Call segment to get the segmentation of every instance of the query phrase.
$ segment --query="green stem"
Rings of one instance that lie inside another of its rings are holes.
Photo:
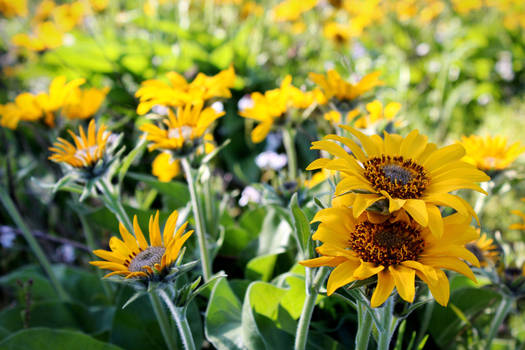
[[[499,328],[505,319],[509,312],[512,306],[514,299],[506,295],[502,295],[502,299],[500,305],[499,305],[490,327],[486,342],[486,348],[489,349],[494,338]]]
[[[418,335],[415,344],[420,344],[423,339],[424,338],[430,324],[434,306],[434,302],[430,302],[426,304],[423,316],[423,319],[419,328]]]
[[[42,267],[48,276],[60,299],[65,301],[70,300],[66,292],[53,272],[51,264],[36,239],[34,238],[17,209],[12,200],[5,190],[3,186],[0,186],[0,200],[14,222],[21,231],[30,248],[36,257]]]
[[[213,195],[211,183],[211,171],[208,167],[208,172],[210,172],[208,181],[205,181],[203,185],[204,203],[204,207],[206,215],[205,218],[207,232],[209,232],[214,238],[216,231],[217,225],[215,222],[215,215],[213,203]]]
[[[120,202],[118,195],[113,192],[110,188],[106,181],[103,179],[97,183],[100,184],[100,188],[104,197],[107,208],[115,214],[120,222],[121,222],[130,233],[133,233],[133,227],[130,219],[125,210]]]
[[[358,322],[358,328],[355,341],[355,350],[367,350],[372,326],[372,319],[371,315],[365,305],[361,301],[357,300]]]
[[[171,327],[169,320],[163,308],[160,300],[158,295],[153,292],[148,293],[155,314],[168,349],[171,350],[176,350],[177,348],[175,339]]]
[[[173,318],[177,325],[185,350],[195,350],[196,348],[194,343],[192,334],[191,329],[187,320],[185,307],[175,307],[172,301],[164,290],[159,289],[159,294],[166,304],[171,313]]]
[[[380,329],[378,326],[378,337],[377,341],[378,345],[377,350],[388,350],[397,322],[394,318],[393,313],[393,309],[394,303],[393,296],[390,296],[385,303],[381,310],[381,315],[379,319],[382,324]]]
[[[297,177],[297,158],[295,145],[294,140],[295,134],[295,130],[290,127],[286,127],[283,131],[283,142],[286,152],[288,158],[289,180],[295,181]]]
[[[327,277],[330,271],[327,267],[321,267],[318,271],[314,279],[312,286],[306,286],[307,295],[303,307],[296,332],[295,344],[294,349],[297,350],[304,350],[306,346],[307,342],[309,327],[311,319],[317,298],[320,289]]]
[[[187,158],[182,158],[181,161],[189,189],[195,221],[201,261],[204,280],[206,283],[210,278],[212,274],[211,262],[208,253],[207,243],[204,229],[204,225],[196,190],[194,178],[193,178],[191,166]]]

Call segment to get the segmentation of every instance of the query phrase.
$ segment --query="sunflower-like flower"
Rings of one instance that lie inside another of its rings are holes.
[[[143,124],[140,129],[146,133],[146,139],[152,142],[149,146],[149,150],[170,150],[175,157],[184,157],[194,152],[203,142],[206,131],[214,121],[224,115],[224,112],[219,112],[212,108],[208,107],[203,109],[203,102],[200,101],[194,104],[187,104],[182,107],[179,107],[176,114],[168,108],[168,117],[162,120],[166,128],[162,128],[150,123]]]
[[[365,105],[369,114],[360,118],[355,121],[354,126],[358,128],[365,129],[374,125],[381,121],[392,122],[397,114],[401,108],[401,104],[397,102],[389,102],[383,109],[383,105],[380,101],[376,100]]]
[[[317,0],[305,0],[307,1],[299,0],[285,0],[277,4],[273,9],[273,16],[276,22],[293,21],[297,21],[303,13],[308,11],[315,7]]]
[[[289,108],[304,109],[315,103],[322,104],[326,103],[324,96],[319,89],[304,92],[292,85],[292,79],[291,75],[287,75],[283,80],[279,88],[266,91],[265,93],[255,92],[251,94],[252,106],[240,111],[239,115],[245,118],[252,119],[260,123],[252,130],[251,136],[253,143],[263,142],[275,123],[283,124],[285,121],[285,115]]]
[[[303,266],[312,267],[326,266],[335,267],[327,281],[327,294],[331,295],[339,288],[357,280],[364,280],[377,275],[377,284],[371,299],[371,307],[378,307],[384,303],[395,287],[401,298],[408,302],[413,302],[415,295],[415,276],[426,283],[437,302],[446,307],[450,293],[449,281],[443,269],[449,269],[462,274],[475,281],[475,277],[465,261],[475,266],[480,266],[476,256],[466,249],[464,245],[480,236],[469,224],[469,219],[457,213],[444,218],[445,231],[442,237],[438,238],[431,234],[429,230],[413,221],[406,215],[400,215],[395,219],[391,216],[383,216],[371,213],[363,213],[359,218],[355,219],[351,208],[341,207],[334,207],[319,211],[314,218],[314,222],[321,222],[312,238],[324,242],[317,250],[321,257],[300,262]]]
[[[112,134],[107,130],[105,125],[101,124],[97,131],[95,121],[91,120],[86,134],[82,126],[79,126],[79,135],[75,135],[71,130],[67,130],[73,139],[74,144],[60,137],[49,150],[54,153],[48,158],[58,163],[66,164],[74,169],[86,180],[94,179],[104,174],[110,165],[116,159],[111,155],[118,142],[113,143],[109,141]]]
[[[85,78],[78,78],[66,83],[66,76],[60,76],[53,79],[49,87],[49,91],[40,93],[36,97],[38,103],[44,112],[45,116],[45,120],[48,125],[53,126],[54,124],[55,113],[62,108],[73,91],[85,82]]]
[[[12,129],[16,129],[20,121],[28,121],[33,122],[39,120],[43,116],[43,112],[34,95],[26,92],[18,95],[13,103],[8,103],[4,105],[0,105],[0,125]]]
[[[486,234],[482,234],[478,239],[468,243],[465,247],[472,252],[478,259],[481,267],[486,267],[490,263],[495,264],[499,257],[499,251],[497,246],[493,242],[495,241],[491,238],[488,238]]]
[[[461,142],[461,143],[466,150],[466,155],[464,160],[474,165],[482,170],[491,171],[499,171],[508,168],[519,156],[525,152],[525,148],[520,142],[516,142],[510,145],[507,144],[507,138],[502,136],[485,136],[485,137],[474,135],[467,137],[463,136]]]
[[[86,119],[92,117],[97,112],[104,100],[110,88],[106,87],[101,89],[93,88],[83,90],[78,87],[72,88],[72,90],[63,107],[62,111],[65,116],[70,119]]]
[[[139,98],[140,102],[137,108],[137,114],[143,115],[156,105],[168,107],[178,107],[185,104],[203,102],[212,98],[227,97],[231,97],[230,88],[233,87],[235,80],[235,73],[232,66],[214,76],[208,76],[200,72],[190,84],[183,76],[175,72],[166,73],[169,83],[154,79],[149,80],[142,82],[141,86],[134,95]]]
[[[134,236],[127,230],[122,223],[118,224],[123,241],[116,237],[112,237],[109,242],[110,251],[104,250],[96,250],[92,252],[104,261],[91,261],[90,264],[106,270],[112,270],[105,277],[116,275],[124,276],[128,279],[133,278],[145,281],[164,281],[169,278],[172,267],[178,259],[182,246],[192,234],[193,230],[185,232],[188,222],[184,222],[177,230],[176,225],[179,213],[175,210],[171,214],[166,222],[162,235],[159,225],[159,212],[154,216],[150,216],[149,225],[149,244],[141,229],[136,216],[134,216],[133,225]]]
[[[344,101],[344,100],[349,101],[354,99],[369,91],[375,87],[384,83],[379,80],[380,72],[371,73],[363,77],[358,83],[354,84],[348,82],[343,79],[336,70],[329,70],[326,76],[321,74],[313,73],[309,74],[310,79],[320,87],[328,100],[334,98]]]
[[[362,31],[362,28],[356,25],[356,22],[349,23],[345,24],[334,22],[328,22],[324,24],[323,30],[323,34],[326,38],[331,40],[335,43],[339,45],[347,45],[351,38],[360,35]]]
[[[0,13],[7,18],[11,18],[17,16],[26,17],[28,13],[27,0],[0,0]]]
[[[60,30],[54,22],[47,21],[37,24],[32,34],[20,33],[13,36],[11,40],[15,46],[23,47],[30,51],[41,52],[59,47],[63,44],[64,33]]]
[[[449,206],[465,216],[478,218],[471,206],[463,199],[448,192],[460,189],[472,189],[487,194],[476,182],[489,181],[489,177],[472,165],[461,160],[465,153],[464,148],[457,143],[440,149],[434,144],[427,142],[427,137],[415,130],[405,137],[395,134],[384,133],[384,139],[376,135],[368,136],[349,126],[341,125],[342,128],[348,131],[360,141],[362,149],[351,139],[332,134],[325,136],[323,140],[312,143],[312,149],[323,150],[335,156],[333,160],[322,158],[316,160],[309,165],[307,171],[322,168],[341,171],[344,176],[336,188],[334,201],[352,208],[354,217],[358,217],[367,209],[373,205],[379,206],[383,214],[392,213],[400,209],[406,210],[420,225],[427,227],[439,237],[443,234],[443,220],[438,205]],[[336,142],[342,143],[353,154],[351,154]]]

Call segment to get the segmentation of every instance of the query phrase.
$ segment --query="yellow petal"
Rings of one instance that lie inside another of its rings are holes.
[[[389,270],[395,282],[396,287],[399,294],[404,300],[411,303],[414,299],[415,295],[415,270],[401,265],[394,266],[389,266]]]
[[[411,215],[414,220],[424,227],[428,226],[428,215],[427,208],[423,200],[410,199],[406,201],[406,202],[403,208]]]
[[[441,214],[441,212],[437,206],[429,204],[427,204],[428,220],[428,225],[430,230],[435,236],[439,238],[442,237],[444,228],[443,220]]]
[[[377,285],[371,299],[371,307],[375,308],[383,304],[387,300],[391,293],[395,285],[394,279],[391,274],[388,270],[383,270],[378,273],[378,278]]]
[[[356,260],[349,260],[337,266],[331,273],[328,279],[327,286],[327,295],[333,294],[338,288],[347,284],[355,280],[355,278],[353,278],[353,274],[356,268],[359,266],[360,262]]]
[[[354,278],[360,280],[366,279],[378,273],[384,269],[384,266],[377,266],[373,263],[365,262],[361,260],[361,264],[360,265],[355,271],[353,275]]]

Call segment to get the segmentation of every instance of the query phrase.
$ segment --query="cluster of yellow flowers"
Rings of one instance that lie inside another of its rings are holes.
[[[162,181],[169,181],[180,173],[180,167],[178,159],[195,153],[199,154],[211,152],[214,148],[212,133],[205,133],[214,121],[224,115],[222,111],[206,105],[215,98],[231,98],[230,88],[234,86],[235,78],[234,66],[230,67],[214,76],[208,76],[200,72],[192,82],[188,83],[184,77],[175,72],[166,73],[169,83],[155,79],[144,81],[136,94],[140,101],[137,110],[138,115],[142,115],[150,111],[154,106],[166,108],[167,115],[160,116],[161,120],[160,126],[148,123],[141,126],[141,130],[145,132],[147,140],[152,142],[149,147],[149,151],[158,150],[163,151],[154,159],[152,172]]]
[[[94,115],[98,110],[110,88],[96,89],[97,88],[81,89],[80,85],[84,84],[85,79],[81,78],[66,82],[66,77],[60,76],[52,80],[48,92],[42,92],[36,95],[28,92],[21,93],[16,97],[14,101],[0,106],[0,126],[6,127],[12,129],[16,129],[20,121],[36,122],[43,118],[45,123],[51,127],[55,125],[55,118],[60,109],[62,115],[69,119],[85,119]]]
[[[323,33],[326,38],[331,40],[338,45],[345,45],[353,38],[361,36],[366,28],[381,22],[390,14],[394,15],[401,21],[415,20],[419,25],[425,25],[436,19],[449,5],[448,1],[437,0],[331,0],[327,2],[314,0],[303,1],[297,0],[285,0],[273,7],[273,17],[276,22],[291,22],[293,32],[298,33],[305,31],[307,27],[302,16],[316,6],[323,7],[324,20],[323,24]],[[508,29],[513,29],[519,26],[525,27],[525,4],[519,0],[453,0],[450,5],[455,12],[462,15],[484,8],[495,8],[502,14],[504,24]]]
[[[51,0],[44,0],[39,3],[32,15],[31,22],[32,29],[30,33],[18,33],[12,37],[12,43],[16,46],[25,48],[31,51],[39,52],[56,48],[62,45],[64,40],[64,34],[76,27],[80,25],[85,17],[91,10],[97,12],[104,10],[107,6],[109,0],[90,0],[89,4],[83,1],[76,1],[59,5]],[[26,17],[28,13],[26,0],[0,0],[0,10],[6,17],[19,16]]]
[[[465,261],[479,267],[479,260],[465,247],[468,243],[478,238],[479,234],[470,224],[472,217],[478,219],[471,206],[464,199],[448,192],[464,188],[486,193],[477,183],[491,179],[474,166],[462,160],[465,150],[460,144],[439,148],[416,130],[405,136],[384,132],[384,139],[376,135],[368,136],[352,127],[341,125],[353,138],[327,134],[323,140],[313,143],[312,149],[323,150],[336,158],[319,158],[306,169],[326,169],[338,171],[342,178],[337,184],[331,208],[321,210],[313,220],[321,223],[313,238],[324,243],[317,249],[321,257],[301,262],[307,267],[328,266],[335,267],[328,280],[328,294],[353,281],[364,280],[377,275],[377,285],[370,302],[374,308],[384,303],[395,287],[403,300],[412,302],[415,295],[415,276],[426,283],[438,303],[446,305],[449,298],[449,283],[443,268],[453,270],[475,280],[475,277]],[[457,213],[443,218],[440,206],[453,208]]]

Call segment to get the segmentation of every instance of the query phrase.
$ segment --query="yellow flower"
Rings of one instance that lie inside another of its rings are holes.
[[[23,93],[16,96],[14,103],[9,103],[5,105],[0,105],[0,117],[1,115],[0,125],[11,129],[15,129],[20,121],[29,121],[33,122],[39,120],[43,116],[43,112],[37,101],[35,96],[30,93]]]
[[[474,165],[483,170],[503,170],[507,168],[525,151],[525,147],[519,142],[516,142],[511,145],[507,145],[507,138],[502,136],[494,136],[496,137],[487,136],[483,137],[475,135],[472,135],[468,137],[463,136],[461,142],[460,142],[466,150],[466,155],[464,160]]]
[[[48,93],[42,92],[36,96],[38,103],[45,113],[46,121],[50,126],[54,125],[54,113],[63,107],[73,90],[84,83],[85,79],[81,78],[75,79],[67,83],[64,75],[54,78],[50,85]]]
[[[252,15],[258,17],[262,16],[264,13],[264,8],[256,3],[255,1],[247,1],[245,2],[244,2],[240,10],[240,15],[241,19],[245,19]]]
[[[268,134],[276,121],[283,122],[282,119],[289,108],[305,109],[315,103],[322,104],[326,103],[326,99],[320,90],[316,89],[312,91],[304,92],[292,85],[292,79],[291,75],[287,75],[283,80],[279,88],[266,91],[264,94],[257,92],[251,93],[251,98],[253,102],[253,106],[245,109],[238,113],[240,116],[260,122],[251,133],[252,142],[257,143],[262,142]]]
[[[322,158],[316,160],[309,165],[307,171],[321,168],[340,171],[345,175],[337,186],[334,200],[353,207],[354,216],[358,217],[368,208],[375,203],[381,206],[383,211],[391,213],[403,208],[423,227],[429,227],[431,231],[439,237],[443,235],[443,221],[438,205],[450,206],[463,215],[477,217],[470,205],[460,197],[448,193],[460,189],[471,189],[487,194],[476,182],[482,182],[490,179],[487,175],[473,166],[461,160],[465,153],[464,148],[458,143],[439,149],[432,143],[427,143],[427,137],[415,130],[405,137],[395,134],[384,133],[384,139],[376,135],[368,136],[351,127],[340,125],[360,141],[363,150],[352,139],[335,135],[326,135],[323,140],[312,143],[312,149],[323,150],[335,156],[333,160]],[[350,151],[346,150],[336,142],[342,143]]]
[[[134,236],[122,224],[118,223],[122,240],[116,237],[111,238],[109,244],[111,251],[101,250],[96,250],[92,252],[103,260],[99,261],[90,261],[91,265],[113,271],[105,276],[120,275],[131,278],[160,281],[170,273],[170,269],[176,261],[183,245],[192,234],[194,230],[184,232],[189,222],[186,222],[176,230],[176,224],[179,213],[175,210],[170,215],[164,227],[162,236],[159,224],[159,211],[154,217],[150,215],[149,228],[149,245],[142,231],[135,216],[133,222]]]
[[[109,3],[109,0],[89,0],[90,5],[92,9],[96,12],[100,12],[104,11],[107,7]]]
[[[28,13],[27,4],[27,0],[0,0],[0,12],[7,18],[11,18],[17,16],[26,17]]]
[[[34,32],[30,35],[22,33],[17,34],[12,37],[12,43],[16,46],[23,47],[31,51],[41,52],[42,51],[56,48],[62,45],[63,41],[63,32],[59,30],[53,22],[43,22],[38,24]]]
[[[344,45],[349,42],[350,38],[355,37],[360,35],[363,29],[351,24],[356,22],[346,24],[342,24],[335,22],[329,22],[324,24],[323,32],[324,36],[339,45]]]
[[[61,5],[56,7],[53,11],[53,17],[54,21],[61,30],[65,32],[69,31],[81,23],[83,19],[86,12],[86,8],[84,4],[80,1],[76,1],[71,3]]]
[[[72,89],[63,106],[62,111],[65,116],[70,119],[86,119],[92,116],[97,112],[105,98],[109,90],[108,86],[102,89],[92,88],[83,90],[76,86]]]
[[[205,101],[212,98],[221,97],[231,97],[230,88],[234,86],[235,76],[233,65],[214,76],[208,76],[200,72],[195,79],[189,84],[182,75],[175,72],[170,72],[166,74],[169,84],[159,80],[153,79],[142,82],[141,86],[134,95],[139,98],[140,102],[137,108],[137,113],[140,115],[147,113],[153,106],[158,105],[169,107],[176,107],[181,106],[187,103],[194,103],[200,101]]]
[[[472,11],[477,10],[483,7],[484,5],[483,0],[452,0],[452,4],[454,8],[454,10],[461,14],[466,14]]]
[[[376,86],[384,84],[378,78],[380,74],[378,71],[367,75],[356,84],[349,83],[342,79],[340,75],[334,70],[329,70],[326,76],[320,74],[314,73],[309,74],[310,79],[316,83],[323,91],[327,99],[330,99],[334,97],[340,100],[352,100],[370,90]]]
[[[367,104],[366,108],[369,113],[369,115],[360,118],[355,122],[354,127],[361,128],[365,129],[383,120],[388,121],[392,121],[397,113],[401,108],[401,104],[396,102],[392,102],[386,105],[386,106],[383,110],[383,105],[380,101],[376,100],[372,102]]]
[[[342,121],[342,117],[340,112],[333,110],[324,114],[324,119],[333,123],[334,124],[338,124]],[[359,110],[358,109],[349,110],[346,116],[346,121],[348,122],[352,120],[358,115],[360,114]]]
[[[55,2],[51,0],[44,0],[40,2],[35,11],[35,13],[32,19],[32,23],[35,24],[48,20],[51,17],[54,10],[56,6]]]
[[[499,256],[498,247],[493,243],[493,239],[487,237],[486,234],[484,234],[476,240],[470,242],[465,246],[478,258],[481,267],[485,267],[489,264],[487,262],[496,263]]]
[[[157,155],[152,164],[152,174],[157,177],[159,181],[164,182],[169,182],[175,177],[181,173],[180,165],[180,161],[177,159],[173,159],[170,153],[166,152],[162,152]]]
[[[328,179],[330,172],[328,171],[319,171],[315,173],[314,173],[308,181],[308,179],[304,181],[304,186],[309,189],[311,189]]]
[[[476,282],[476,278],[464,260],[479,268],[479,263],[475,255],[465,248],[465,244],[477,238],[480,234],[469,223],[470,219],[458,214],[451,215],[443,219],[445,229],[442,238],[436,238],[428,229],[412,221],[406,216],[394,220],[390,217],[364,213],[359,218],[355,219],[351,208],[335,207],[321,210],[317,213],[313,221],[320,221],[321,223],[312,238],[324,242],[317,250],[321,257],[300,262],[303,266],[314,267],[325,266],[336,267],[331,273],[327,283],[327,294],[331,295],[339,288],[357,280],[364,280],[377,275],[377,284],[371,299],[371,307],[377,307],[383,304],[395,288],[403,300],[413,302],[415,295],[415,276],[426,283],[437,302],[445,307],[448,303],[450,292],[449,282],[443,268],[459,272]]]
[[[525,213],[524,213],[519,210],[512,210],[511,213],[518,216],[522,219],[523,222],[521,223],[516,223],[509,226],[509,229],[518,230],[525,230]],[[520,198],[522,199],[520,200],[525,202],[525,198]]]
[[[317,4],[317,0],[286,0],[281,2],[273,8],[273,16],[275,20],[280,22],[285,21],[297,21],[301,15],[301,14],[310,10]]]
[[[202,142],[203,135],[213,122],[225,114],[224,112],[218,112],[210,107],[203,109],[203,103],[199,102],[195,104],[188,104],[182,107],[179,107],[176,116],[169,108],[168,113],[168,117],[163,119],[165,129],[149,123],[143,125],[139,128],[147,134],[146,139],[153,142],[149,146],[149,151],[158,149],[175,151],[183,156],[193,152]]]
[[[101,124],[97,132],[95,122],[93,119],[88,125],[87,136],[83,128],[79,125],[79,136],[75,135],[71,130],[67,130],[74,140],[74,145],[61,137],[48,149],[54,153],[48,158],[58,163],[65,163],[75,168],[89,170],[95,167],[99,161],[103,161],[106,154],[107,143],[111,133],[106,131],[105,125]]]

